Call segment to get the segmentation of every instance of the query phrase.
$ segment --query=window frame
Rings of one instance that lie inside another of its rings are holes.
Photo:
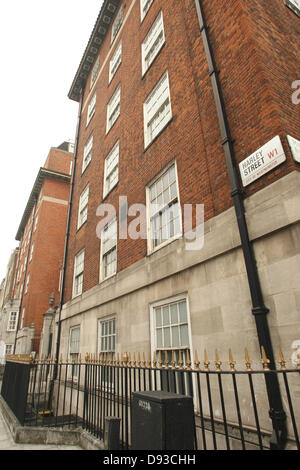
[[[121,84],[119,83],[107,104],[107,114],[106,131],[106,135],[107,135],[113,126],[114,126],[118,119],[120,115],[121,101]],[[118,94],[119,96],[118,105],[113,108],[112,112],[110,112],[113,103],[117,96]],[[118,108],[118,114],[117,116],[111,124],[111,117]]]
[[[141,45],[142,69],[142,76],[144,76],[149,69],[164,45],[166,40],[165,35],[165,30],[164,25],[163,14],[162,10],[160,10],[148,31]],[[157,25],[160,21],[161,23],[159,31],[159,34],[153,38],[150,42],[151,47],[146,56],[145,46],[146,46],[145,42],[150,39],[149,38],[155,29],[157,29]],[[148,65],[145,59],[161,35],[161,32],[163,38],[154,54],[151,59]]]
[[[90,163],[92,159],[93,141],[93,137],[94,139],[93,133],[92,133],[87,140],[85,145],[84,148],[83,154],[82,169],[82,173],[84,172]],[[88,161],[85,160],[89,159],[88,160]]]
[[[27,276],[26,280],[25,293],[26,294],[28,293],[28,289],[30,280],[30,273],[28,273]]]
[[[74,258],[73,277],[72,297],[73,298],[77,297],[80,295],[82,295],[83,288],[84,272],[85,254],[85,250],[84,248],[78,252],[75,256]],[[80,292],[75,293],[75,283],[76,279],[80,276],[82,276],[81,287],[81,288]],[[76,269],[77,265],[76,261],[79,257],[79,256],[83,254],[83,259],[82,264],[83,266],[81,271],[76,272]]]
[[[122,62],[122,40],[120,40],[120,41],[116,47],[116,48],[112,56],[111,57],[109,65],[109,84],[110,84],[114,77]],[[113,64],[113,62],[116,58],[116,55],[117,57],[116,64],[118,65]],[[118,57],[119,54],[120,57]],[[113,71],[112,69],[113,67]]]
[[[16,331],[17,325],[18,312],[16,311],[12,311],[8,313],[10,314],[9,315],[7,325],[7,332]],[[14,313],[15,318],[13,319],[11,318]],[[12,322],[13,326],[10,326]]]
[[[12,354],[13,348],[14,345],[12,344],[5,344],[5,356],[10,355]],[[11,352],[7,352],[7,348],[10,347]]]
[[[78,209],[77,230],[79,230],[83,224],[87,221],[88,216],[88,212],[89,192],[89,183],[81,193],[79,198]],[[86,212],[84,216],[82,218],[82,214],[85,210]]]
[[[168,124],[172,119],[172,110],[171,97],[169,76],[168,71],[165,71],[154,87],[152,89],[146,98],[143,104],[144,130],[144,146],[145,150],[149,147],[156,138],[161,134]],[[168,96],[162,103],[156,104],[155,112],[150,113],[148,108],[152,100],[162,85],[166,81],[168,92]],[[164,119],[164,124],[160,126],[158,131],[154,135],[150,134],[149,124],[153,122],[155,117],[159,116],[161,110],[168,106],[170,107],[169,112]]]
[[[23,307],[22,312],[21,320],[20,325],[20,329],[22,329],[24,325],[25,314],[26,312],[26,307]]]
[[[123,22],[123,5],[121,5],[116,15],[112,24],[111,35],[111,44],[113,43],[119,32],[122,26]]]
[[[154,0],[140,0],[140,6],[141,22],[143,22],[143,21],[151,7],[152,4]],[[149,2],[149,5],[146,10],[147,11],[143,11],[145,10],[144,5],[145,2],[145,7]]]
[[[184,366],[187,365],[187,351],[189,351],[189,357],[192,364],[193,362],[192,331],[190,310],[188,293],[187,292],[153,302],[149,305],[150,309],[150,339],[151,357],[155,356],[157,363],[159,360],[159,351],[162,351],[161,357],[162,365],[161,373],[158,379],[160,389],[162,390],[166,389],[174,392],[186,394],[193,396],[195,388],[195,378],[193,378],[191,384],[187,376],[180,377],[179,351],[183,351],[181,356]],[[169,309],[172,304],[178,303],[185,301],[186,307],[186,311],[187,321],[183,324],[187,324],[188,346],[164,348],[157,347],[156,320],[155,309],[160,307],[169,306]],[[168,363],[171,364],[172,358],[172,351],[175,351],[175,368],[179,371],[173,375],[170,367],[169,369],[164,367],[165,359],[165,351],[167,351]]]
[[[69,371],[69,378],[76,380],[78,379],[78,374],[79,366],[78,366],[80,350],[80,333],[81,333],[80,329],[80,325],[75,325],[69,328],[69,336],[68,351],[70,359],[71,367]],[[79,338],[77,342],[76,340],[76,345],[78,342],[78,351],[76,352],[71,352],[71,343],[72,335],[75,330],[79,330]],[[75,360],[73,362],[73,356],[75,356]]]
[[[117,241],[118,227],[118,221],[116,216],[114,216],[103,228],[101,232],[101,237],[100,258],[100,265],[99,282],[105,281],[106,280],[116,275],[117,271],[117,245],[118,245]],[[104,246],[103,239],[105,230],[107,230],[114,222],[116,225],[115,235],[116,234],[115,244],[106,251],[104,253]],[[104,257],[111,253],[114,249],[116,252],[115,267],[115,271],[112,273],[106,276],[104,274],[104,270],[105,266],[104,261]]]
[[[98,354],[105,353],[115,353],[116,351],[116,341],[117,335],[116,320],[116,315],[109,315],[111,316],[100,318],[98,318],[97,325],[97,350]],[[114,323],[114,332],[110,334],[104,335],[101,334],[101,328],[102,324],[111,322],[113,321]],[[103,338],[107,338],[109,337],[114,337],[114,348],[107,348],[105,349],[101,347],[102,345],[102,340]]]
[[[178,175],[176,160],[173,160],[165,167],[147,184],[146,189],[146,197],[147,219],[147,254],[149,255],[153,253],[167,245],[175,240],[181,238],[183,233],[182,222],[182,214],[180,202]],[[176,188],[177,196],[164,205],[164,209],[163,210],[170,206],[171,201],[177,199],[178,208],[179,214],[178,213],[179,221],[179,232],[173,236],[162,242],[158,245],[154,246],[152,238],[152,232],[151,223],[153,216],[151,216],[151,202],[150,195],[151,187],[167,173],[172,167],[174,165]]]
[[[97,79],[100,67],[100,57],[99,54],[95,61],[91,72],[90,85],[90,90],[91,90],[93,86]]]
[[[104,163],[104,170],[103,191],[103,200],[118,183],[119,179],[119,167],[120,147],[120,142],[118,139],[117,141],[111,149],[105,158]],[[117,156],[117,163],[113,168],[108,174],[107,166],[107,162],[109,157],[111,157],[114,153],[117,147],[118,151]],[[107,186],[107,180],[109,176],[113,174],[116,168],[118,172],[117,179],[114,184],[108,187]]]
[[[89,102],[87,112],[87,118],[86,127],[87,127],[93,117],[95,113],[96,107],[96,102],[97,96],[96,92],[95,92]]]

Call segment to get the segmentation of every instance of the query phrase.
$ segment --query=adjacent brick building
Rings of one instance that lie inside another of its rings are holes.
[[[19,301],[18,316],[15,329],[13,353],[27,353],[34,351],[39,352],[40,337],[43,325],[44,313],[49,309],[49,298],[53,296],[53,304],[58,306],[60,297],[60,280],[63,261],[66,226],[67,219],[73,154],[73,145],[65,141],[60,147],[50,149],[48,156],[43,167],[39,170],[21,220],[15,239],[20,242],[17,266],[14,285],[13,298]]]

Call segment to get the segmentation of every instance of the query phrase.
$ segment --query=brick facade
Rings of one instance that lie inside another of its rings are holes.
[[[71,219],[64,301],[70,301],[72,294],[74,256],[85,247],[83,293],[99,284],[100,242],[95,232],[99,219],[96,215],[97,207],[103,202],[112,204],[118,210],[119,196],[128,196],[128,206],[135,203],[146,203],[146,186],[173,158],[177,163],[180,204],[205,204],[205,221],[221,214],[232,206],[229,183],[207,64],[200,35],[194,2],[187,0],[183,2],[154,0],[142,24],[140,17],[140,1],[120,2],[124,10],[122,27],[112,45],[110,27],[100,50],[100,73],[91,91],[89,77],[84,91]],[[293,159],[285,137],[288,133],[297,137],[300,121],[298,107],[291,102],[291,84],[297,77],[299,62],[297,55],[299,19],[281,0],[272,1],[272,8],[261,0],[250,2],[236,0],[232,2],[204,0],[203,4],[221,83],[235,150],[237,164],[276,135],[281,137],[287,159],[285,163],[245,188],[245,198],[252,195],[293,171],[299,171],[299,165]],[[169,75],[172,112],[172,120],[145,151],[144,145],[143,103],[166,69]],[[141,71],[141,44],[153,22],[162,8],[166,42],[143,78]],[[117,272],[121,271],[145,257],[147,253],[147,240],[129,240],[118,240],[117,257]],[[119,178],[118,184],[103,201],[104,158],[119,138],[120,143]],[[120,116],[106,135],[106,108],[108,102],[119,83],[121,87]],[[77,230],[79,196],[89,183],[88,219],[82,226]],[[110,58],[122,39],[122,62],[111,82],[108,82]],[[84,147],[93,132],[93,154],[91,162],[82,175],[82,163]],[[88,104],[96,91],[97,95],[95,114],[86,127]],[[287,46],[291,33],[296,41],[292,46]]]
[[[60,274],[63,263],[65,235],[67,218],[70,186],[70,166],[73,159],[73,153],[52,148],[49,153],[44,166],[40,171],[28,203],[18,234],[21,233],[20,242],[20,252],[16,277],[14,297],[21,299],[19,322],[19,330],[30,327],[34,323],[34,338],[32,350],[38,351],[40,336],[43,324],[43,314],[49,309],[49,296],[54,293],[54,305],[58,306],[60,298],[59,286]],[[25,309],[25,314],[22,320],[23,309]],[[29,277],[28,288],[26,286]],[[18,341],[16,348],[18,352]]]

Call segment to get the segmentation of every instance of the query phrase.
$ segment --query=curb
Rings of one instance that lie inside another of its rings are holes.
[[[22,426],[17,419],[1,396],[0,397],[0,412],[12,435],[13,439],[16,443],[29,444],[43,444],[77,446],[81,447],[84,450],[104,450],[104,446],[103,442],[97,439],[79,426],[75,429],[67,430],[61,427],[57,428],[34,427],[28,426]]]

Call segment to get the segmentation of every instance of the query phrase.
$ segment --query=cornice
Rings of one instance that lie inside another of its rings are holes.
[[[122,0],[104,0],[104,1],[86,48],[77,71],[70,90],[67,96],[72,100],[79,102],[81,89],[85,87],[86,81],[97,57],[101,48],[103,42],[117,10]]]

